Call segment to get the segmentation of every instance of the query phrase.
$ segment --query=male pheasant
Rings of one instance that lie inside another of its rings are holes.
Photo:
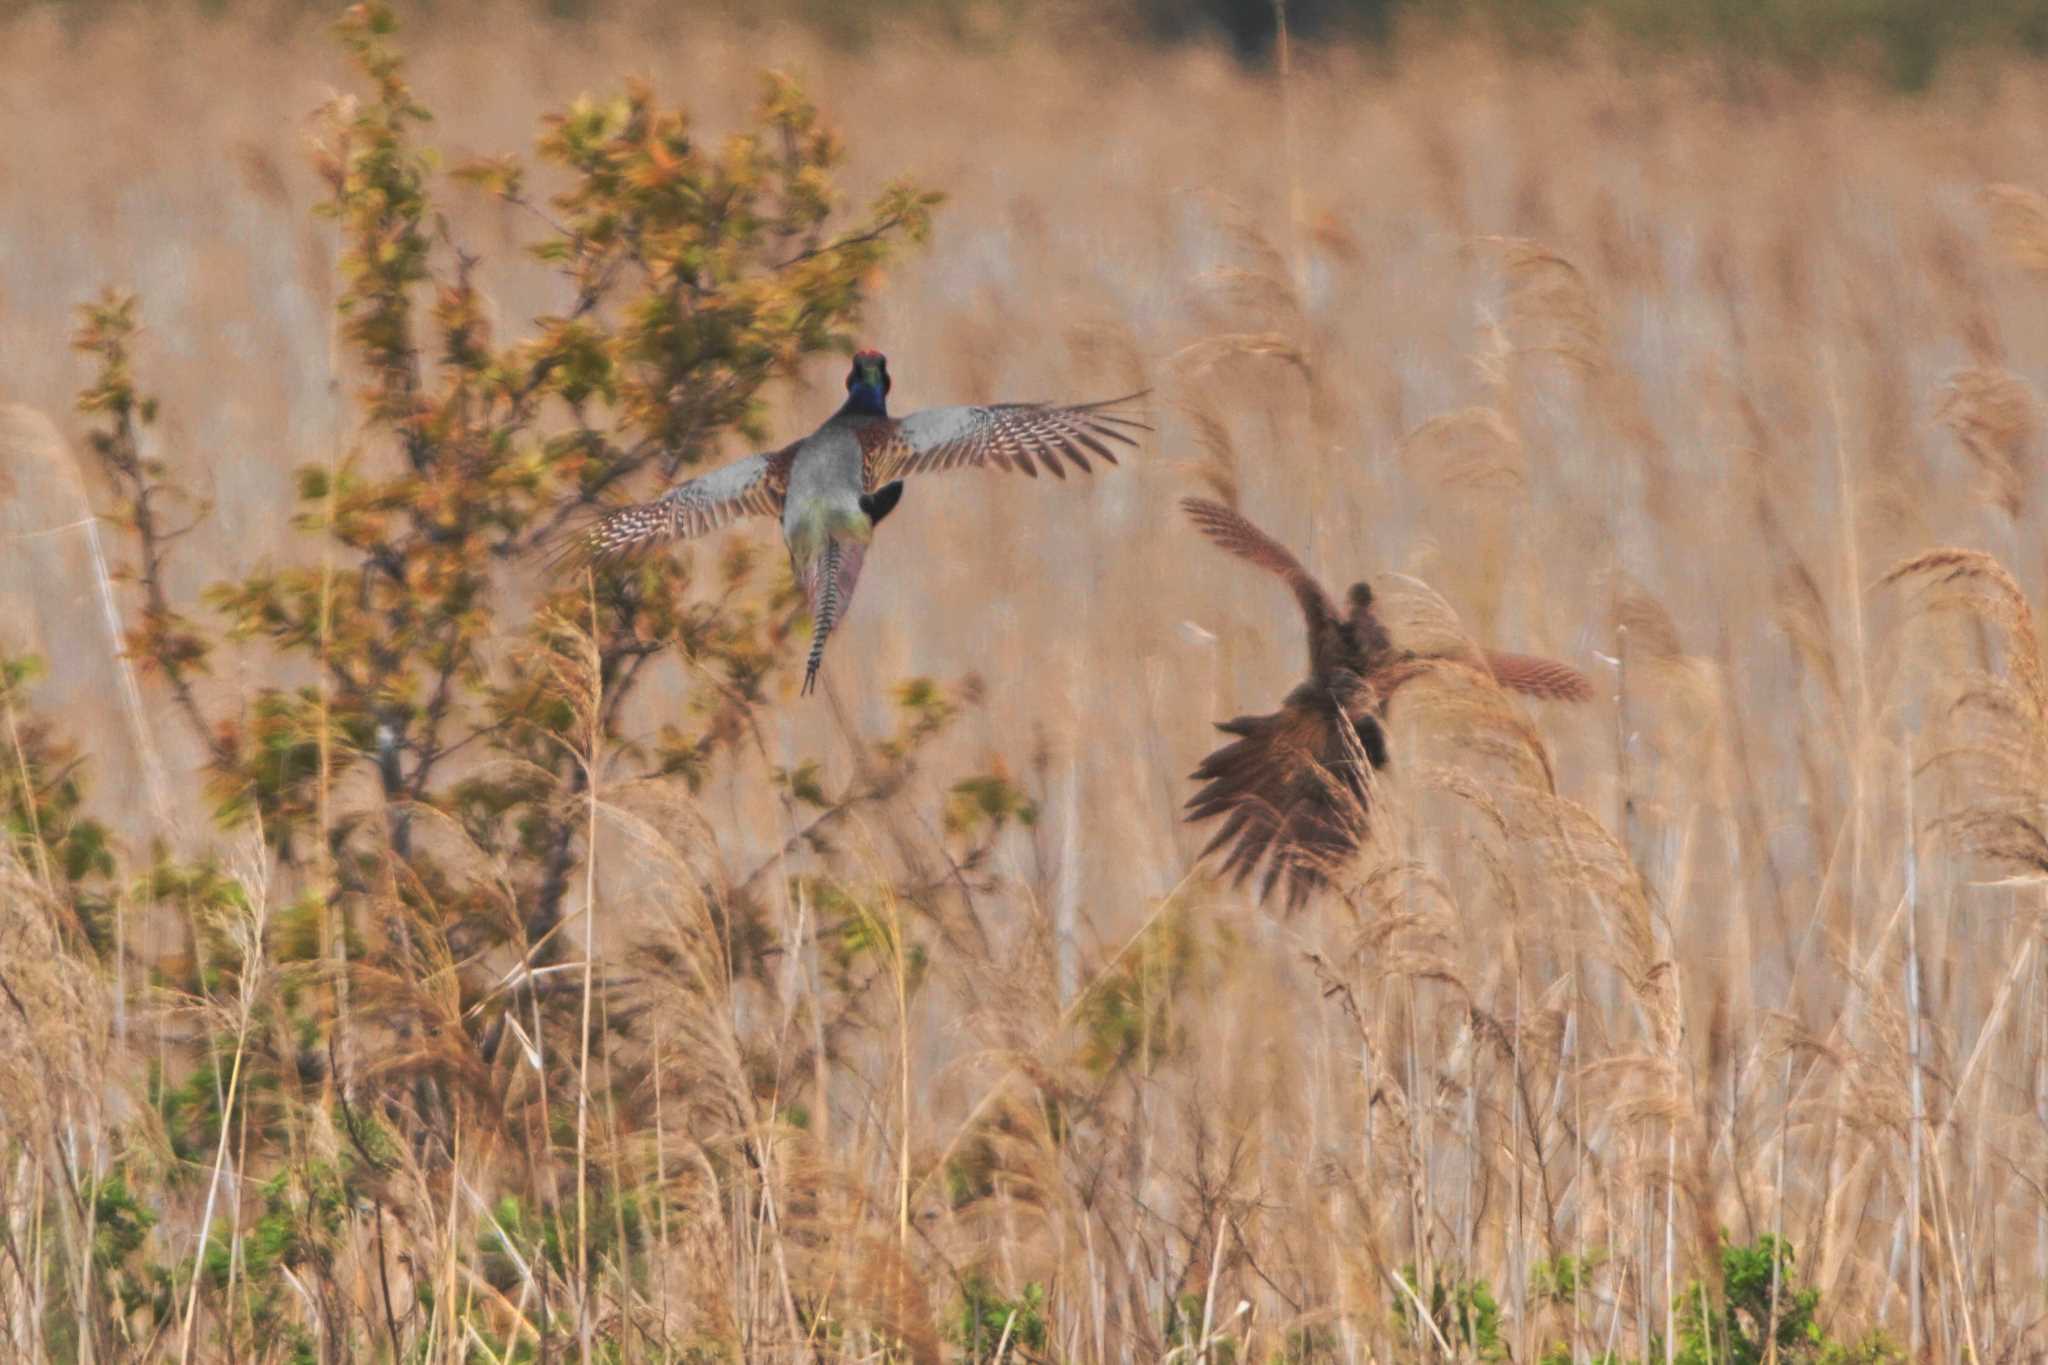
[[[1091,454],[1115,465],[1112,444],[1136,445],[1134,432],[1150,428],[1118,408],[1143,394],[1085,404],[1011,403],[926,409],[895,419],[886,409],[892,383],[883,354],[865,349],[853,357],[844,404],[813,433],[779,450],[750,456],[678,485],[653,501],[621,508],[604,516],[570,548],[571,555],[598,562],[616,559],[661,543],[707,533],[745,515],[777,516],[814,624],[802,692],[812,691],[828,638],[847,612],[876,525],[897,505],[906,475],[969,466],[1012,469],[1035,478],[1040,469],[1064,480],[1068,466],[1089,473]]]
[[[1283,578],[1293,590],[1308,626],[1309,678],[1287,695],[1279,711],[1225,721],[1216,728],[1238,737],[1206,757],[1191,778],[1204,784],[1186,805],[1190,822],[1225,817],[1203,854],[1227,849],[1222,871],[1238,886],[1264,865],[1259,897],[1265,900],[1284,879],[1287,909],[1295,910],[1326,880],[1331,866],[1355,850],[1363,838],[1370,796],[1368,770],[1387,767],[1389,754],[1384,723],[1393,692],[1433,666],[1433,657],[1395,648],[1374,610],[1371,588],[1362,581],[1351,586],[1344,614],[1294,556],[1237,512],[1216,502],[1186,497],[1181,505],[1200,531],[1219,547]],[[1578,702],[1592,698],[1592,685],[1578,670],[1553,660],[1488,650],[1479,656],[1499,684],[1535,697]]]

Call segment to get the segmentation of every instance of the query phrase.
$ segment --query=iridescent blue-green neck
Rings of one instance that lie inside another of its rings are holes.
[[[887,417],[886,392],[881,386],[860,380],[856,380],[849,385],[848,396],[841,410],[844,415]]]

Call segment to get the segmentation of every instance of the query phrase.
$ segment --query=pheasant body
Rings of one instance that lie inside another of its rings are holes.
[[[1190,497],[1181,504],[1198,529],[1220,547],[1282,577],[1293,590],[1307,624],[1309,678],[1290,692],[1277,712],[1239,717],[1216,727],[1235,739],[1207,756],[1191,776],[1202,785],[1186,805],[1191,822],[1223,817],[1203,854],[1223,852],[1222,874],[1236,885],[1263,869],[1258,896],[1268,898],[1284,881],[1287,909],[1295,909],[1328,880],[1330,867],[1357,849],[1366,834],[1372,799],[1372,774],[1391,762],[1385,723],[1389,702],[1401,686],[1433,668],[1441,659],[1396,648],[1375,610],[1369,585],[1353,584],[1343,613],[1293,555],[1232,508]],[[1502,686],[1549,699],[1584,701],[1592,696],[1589,680],[1568,665],[1532,656],[1480,651],[1485,668]]]
[[[797,581],[805,596],[814,624],[802,692],[813,690],[827,640],[840,623],[851,601],[876,523],[863,503],[861,445],[855,432],[842,418],[835,418],[804,444],[793,468],[782,520],[785,540]]]

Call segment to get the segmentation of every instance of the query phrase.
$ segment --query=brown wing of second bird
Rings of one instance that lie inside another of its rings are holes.
[[[1293,554],[1233,509],[1203,498],[1182,498],[1181,506],[1198,528],[1217,546],[1282,578],[1294,592],[1308,628],[1311,675],[1317,678],[1340,666],[1361,677],[1369,670],[1360,648],[1328,594]]]
[[[1203,855],[1225,850],[1223,873],[1236,885],[1264,869],[1258,895],[1264,900],[1284,881],[1287,909],[1296,909],[1365,838],[1370,806],[1370,770],[1386,766],[1389,758],[1383,721],[1392,692],[1430,667],[1430,659],[1393,648],[1373,611],[1371,589],[1362,582],[1351,588],[1348,614],[1340,616],[1328,595],[1292,554],[1234,510],[1206,499],[1188,498],[1181,505],[1197,527],[1218,546],[1285,579],[1296,594],[1310,635],[1310,678],[1290,693],[1278,712],[1236,718],[1217,727],[1237,738],[1207,756],[1192,777],[1203,785],[1187,805],[1188,820],[1224,817]],[[1553,659],[1483,650],[1485,664],[1500,685],[1540,698],[1581,701],[1592,697],[1591,683],[1579,671]]]

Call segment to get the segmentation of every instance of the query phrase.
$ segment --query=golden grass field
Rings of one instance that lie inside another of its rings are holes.
[[[597,1117],[596,1157],[647,1199],[647,1230],[582,1284],[539,1263],[481,1275],[499,1199],[574,1178],[575,1144],[536,1149],[474,1115],[451,1159],[403,1163],[258,1321],[250,1290],[207,1284],[165,1329],[104,1328],[94,1358],[286,1359],[290,1324],[327,1359],[575,1358],[642,1360],[955,1358],[964,1282],[1037,1308],[1007,1321],[1011,1358],[1085,1361],[1472,1358],[1482,1347],[1453,1314],[1419,1321],[1400,1286],[1487,1282],[1507,1359],[1664,1359],[1678,1319],[1720,1294],[1719,1248],[1783,1235],[1835,1341],[1883,1331],[1908,1359],[2018,1361],[2048,1356],[2048,701],[2029,602],[2048,589],[2040,377],[2048,367],[2048,97],[2035,66],[1970,65],[1914,99],[1845,81],[1628,55],[1526,58],[1446,38],[1404,46],[1394,66],[1342,51],[1297,53],[1291,80],[1247,74],[1213,51],[1128,48],[1075,20],[986,51],[904,40],[844,53],[795,28],[647,20],[561,26],[456,7],[404,38],[446,159],[528,149],[542,112],[640,73],[711,130],[744,117],[765,66],[793,70],[847,140],[853,199],[901,173],[948,193],[932,241],[874,280],[863,335],[891,355],[897,405],[1152,391],[1153,437],[1119,468],[1053,485],[968,472],[916,483],[886,528],[814,699],[781,690],[754,754],[640,808],[691,875],[666,874],[625,824],[599,839],[601,963],[668,941],[701,970],[619,987],[652,1024],[655,1126]],[[110,283],[142,296],[141,379],[165,401],[157,453],[213,502],[170,572],[178,597],[295,549],[292,473],[354,440],[333,353],[334,237],[303,149],[309,112],[350,76],[318,27],[157,20],[139,9],[75,34],[31,16],[0,41],[0,168],[10,207],[1,257],[0,644],[47,658],[35,705],[79,740],[127,858],[213,838],[189,776],[202,757],[147,676],[140,715],[172,795],[156,809],[81,528],[106,494],[76,459],[74,308]],[[1593,706],[1527,704],[1451,683],[1404,692],[1375,840],[1336,893],[1285,919],[1202,876],[1202,835],[1176,818],[1217,719],[1272,708],[1301,675],[1303,635],[1287,593],[1196,537],[1175,501],[1224,486],[1335,590],[1369,575],[1411,623],[1568,660],[1596,678]],[[227,1141],[223,1198],[152,1138],[146,1079],[167,1019],[204,1011],[152,990],[147,957],[177,938],[138,903],[124,967],[53,962],[32,897],[15,895],[5,952],[62,1007],[2,1025],[0,1355],[61,1354],[51,1306],[80,1235],[51,1189],[117,1151],[157,1179],[147,1253],[189,1275],[199,1229],[240,1228],[273,1170]],[[899,679],[976,675],[986,688],[896,796],[848,825],[834,874],[889,888],[897,967],[843,990],[811,904],[788,898],[773,969],[742,979],[692,956],[703,891],[775,859],[797,823],[766,774],[815,757],[834,782],[889,728]],[[935,876],[949,784],[1002,767],[1040,806],[969,879]],[[514,211],[455,194],[502,328],[556,306]],[[837,405],[841,361],[772,396],[784,440]],[[228,708],[264,656],[228,654],[204,691]],[[651,731],[683,675],[670,661],[626,726]],[[722,533],[781,559],[765,522]]]

